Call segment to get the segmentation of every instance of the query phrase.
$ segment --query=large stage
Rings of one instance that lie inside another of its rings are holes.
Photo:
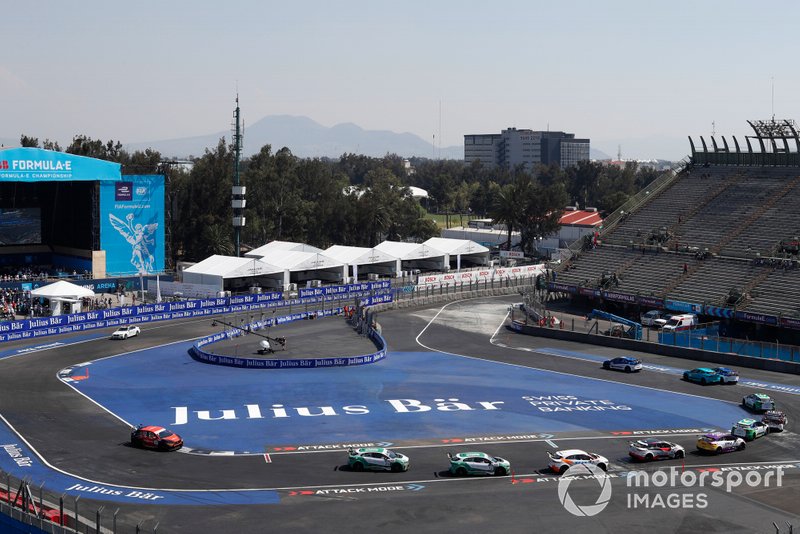
[[[163,271],[165,262],[165,228],[164,211],[165,181],[163,175],[125,175],[118,163],[64,153],[34,148],[0,149],[0,271],[9,274],[30,269],[38,274],[44,265],[50,272],[60,271],[92,274],[96,278],[158,272]]]

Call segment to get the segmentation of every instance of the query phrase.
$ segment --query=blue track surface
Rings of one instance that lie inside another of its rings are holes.
[[[743,410],[732,403],[439,353],[419,352],[392,352],[382,363],[356,368],[259,370],[216,367],[194,362],[186,352],[190,344],[181,343],[98,361],[89,366],[89,378],[71,385],[130,423],[161,424],[180,434],[191,448],[244,452],[261,452],[274,445],[404,441],[463,435],[633,429],[726,428],[744,416]],[[86,369],[76,368],[73,375],[86,374]]]

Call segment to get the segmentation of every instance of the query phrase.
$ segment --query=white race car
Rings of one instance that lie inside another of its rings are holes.
[[[128,325],[119,327],[111,336],[111,339],[125,339],[136,336],[140,334],[140,328],[135,325]]]
[[[565,450],[549,453],[550,460],[548,467],[551,471],[562,474],[571,466],[579,464],[592,464],[598,467],[604,471],[608,469],[608,460],[603,456],[587,452],[577,449]]]
[[[784,412],[772,410],[765,413],[762,418],[762,422],[766,424],[769,427],[770,431],[784,431],[785,426],[788,422],[788,419]]]
[[[650,438],[630,443],[629,448],[629,454],[633,459],[641,461],[650,461],[658,459],[679,459],[685,457],[685,450],[681,445],[656,438]]]
[[[624,356],[622,357],[617,357],[603,362],[603,368],[605,369],[618,370],[628,372],[637,372],[642,370],[642,361],[637,358]]]

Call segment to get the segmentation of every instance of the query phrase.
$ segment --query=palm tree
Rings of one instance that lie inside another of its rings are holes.
[[[519,202],[518,189],[514,183],[501,187],[495,198],[489,214],[495,223],[504,224],[507,230],[507,250],[511,250],[511,238],[513,230],[517,225],[521,214]]]

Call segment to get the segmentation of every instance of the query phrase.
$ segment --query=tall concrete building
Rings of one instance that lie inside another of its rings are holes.
[[[465,163],[469,164],[479,159],[487,167],[503,167],[509,170],[522,163],[527,170],[532,170],[539,164],[549,165],[555,163],[565,168],[582,160],[588,160],[590,152],[590,139],[576,139],[573,133],[545,131],[536,131],[525,129],[508,128],[497,134],[473,134],[464,136]]]

